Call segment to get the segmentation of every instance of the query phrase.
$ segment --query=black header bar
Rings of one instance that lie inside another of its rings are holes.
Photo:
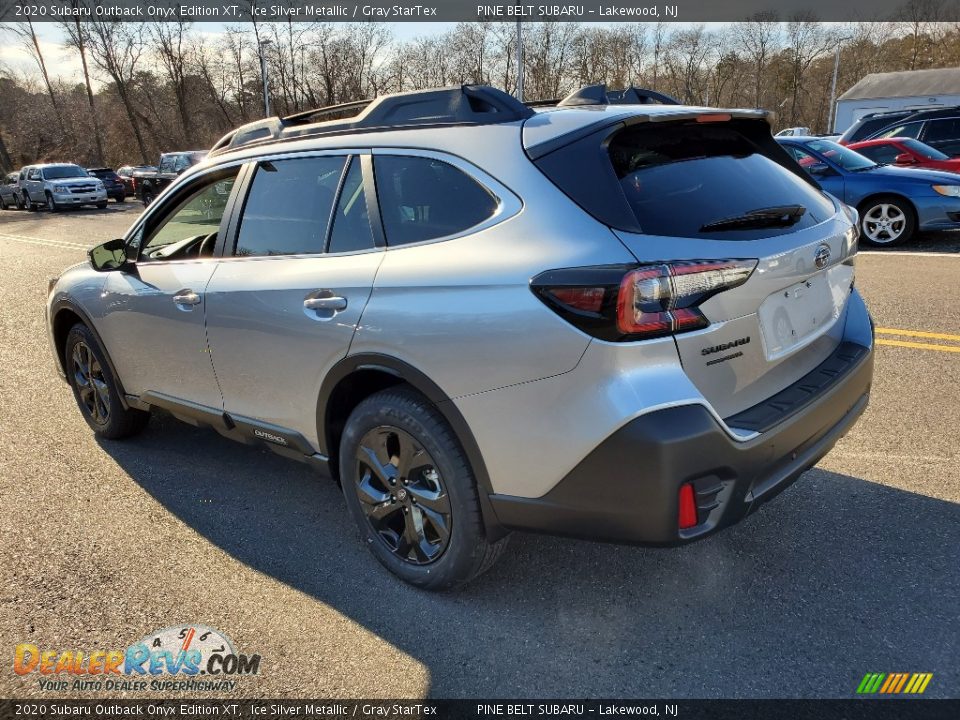
[[[823,21],[960,21],[960,3],[956,0],[937,0],[920,3],[903,0],[700,0],[667,0],[663,3],[640,0],[582,0],[578,3],[480,2],[473,0],[376,0],[365,2],[333,0],[0,0],[0,22],[60,22],[78,17],[87,21],[112,19],[127,22],[181,21],[227,23],[242,22],[349,22],[372,21],[389,22],[518,21],[599,22],[726,22],[766,18],[784,20],[801,17]]]
[[[52,697],[26,700],[0,700],[0,720],[63,718],[105,718],[195,720],[199,718],[272,720],[280,717],[292,720],[347,720],[391,720],[433,718],[440,720],[488,720],[500,718],[519,720],[651,718],[689,720],[841,720],[956,720],[960,715],[960,700],[891,699],[807,700],[542,700],[335,700],[271,699],[87,700],[68,700]]]

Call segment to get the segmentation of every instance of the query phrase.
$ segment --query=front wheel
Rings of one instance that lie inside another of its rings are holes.
[[[47,209],[51,212],[58,212],[59,208],[56,202],[51,193],[47,192],[46,195],[46,205]]]
[[[145,188],[142,193],[142,202],[145,207],[149,206],[155,198],[155,194],[151,188]]]
[[[908,201],[895,196],[881,196],[867,201],[859,207],[862,240],[867,244],[880,247],[890,247],[903,244],[911,239],[916,229],[917,222],[916,213]]]
[[[408,583],[429,590],[443,590],[463,584],[489,569],[503,550],[505,539],[493,544],[487,540],[481,515],[478,491],[470,465],[452,430],[437,409],[425,398],[408,388],[378,392],[358,405],[348,419],[341,442],[339,460],[341,481],[347,507],[369,549],[386,568]]]
[[[125,407],[121,401],[119,386],[110,369],[103,351],[92,332],[84,325],[77,323],[69,332],[65,347],[65,365],[67,377],[82,415],[95,434],[106,439],[119,439],[137,434],[145,428],[149,419],[149,412]]]
[[[96,207],[99,209],[104,209],[107,207],[107,203],[108,202],[104,201],[102,202],[96,203]]]

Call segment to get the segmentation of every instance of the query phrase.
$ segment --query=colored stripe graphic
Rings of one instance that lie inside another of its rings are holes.
[[[933,673],[866,673],[862,679],[856,690],[856,694],[923,694],[933,677]]]

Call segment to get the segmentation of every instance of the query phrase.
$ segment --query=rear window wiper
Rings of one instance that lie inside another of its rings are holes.
[[[725,218],[700,226],[700,232],[719,231],[733,229],[762,228],[767,227],[789,226],[794,224],[806,213],[806,207],[799,205],[785,205],[763,208],[749,211],[741,215]]]

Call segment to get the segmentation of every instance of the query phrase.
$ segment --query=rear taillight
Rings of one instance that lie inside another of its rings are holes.
[[[713,295],[744,284],[757,265],[757,260],[720,260],[693,262],[672,262],[638,267],[614,266],[569,269],[549,271],[538,276],[531,283],[533,291],[549,306],[582,330],[602,339],[621,341],[649,339],[704,328],[710,324],[698,306]]]
[[[718,292],[738,286],[746,281],[756,266],[756,261],[731,260],[718,262],[667,264],[633,270],[623,278],[619,292],[617,308],[617,324],[622,333],[630,335],[661,335],[700,329],[710,324],[696,306]]]

